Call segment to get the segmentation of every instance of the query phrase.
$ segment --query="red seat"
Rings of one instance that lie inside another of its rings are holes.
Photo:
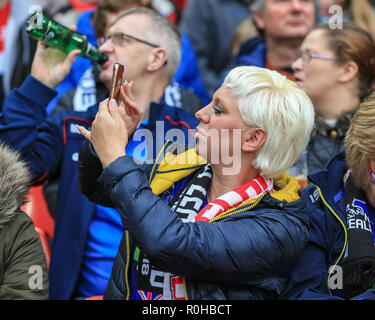
[[[92,296],[85,299],[86,300],[103,300],[103,296]]]
[[[41,185],[39,186],[31,187],[29,193],[28,198],[28,202],[21,208],[24,212],[30,216],[34,223],[35,229],[38,234],[41,241],[42,247],[46,256],[47,267],[49,267],[51,252],[50,246],[48,240],[53,237],[54,227],[54,220],[50,214],[43,194],[43,186]]]
[[[40,228],[36,227],[35,228],[35,229],[41,241],[42,248],[44,252],[46,257],[46,262],[48,270],[49,269],[51,253],[50,245],[49,244],[47,235],[45,231]]]

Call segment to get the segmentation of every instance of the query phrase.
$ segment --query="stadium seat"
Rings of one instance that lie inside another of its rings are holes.
[[[53,238],[54,226],[54,220],[50,214],[43,194],[43,185],[31,187],[28,196],[28,202],[21,208],[24,212],[30,216],[34,223],[35,229],[41,241],[42,247],[46,256],[47,267],[49,267],[51,252],[49,243],[49,239]]]

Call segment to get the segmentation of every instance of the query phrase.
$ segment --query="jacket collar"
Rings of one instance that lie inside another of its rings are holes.
[[[339,139],[343,139],[345,136],[349,128],[351,120],[352,119],[354,115],[356,110],[352,110],[341,115],[337,121],[336,125],[333,127],[328,126],[320,117],[316,117],[315,126],[314,130],[312,134],[314,136],[320,135],[321,136],[334,138]]]
[[[346,222],[346,217],[343,216],[344,214],[343,210],[339,209],[338,206],[339,200],[342,199],[342,193],[344,189],[344,176],[348,169],[345,159],[345,151],[341,151],[328,162],[324,170],[317,172],[313,174],[308,177],[311,182],[319,188],[324,196],[325,200],[345,224]],[[310,188],[306,190],[306,193],[310,193],[311,189]]]
[[[176,148],[176,145],[172,144],[168,149],[166,144],[164,149],[166,152],[164,157],[161,161],[157,159],[153,169],[152,169],[150,177],[150,187],[155,194],[159,195],[173,186],[174,183],[186,177],[207,163],[206,161],[195,153],[195,148],[188,149],[187,151],[181,152]]]
[[[155,194],[159,195],[173,186],[174,183],[186,177],[194,172],[207,163],[205,159],[196,154],[195,147],[181,152],[177,149],[175,144],[171,144],[162,161],[152,169],[150,180],[150,185],[152,190]],[[289,203],[300,199],[300,196],[298,192],[298,181],[286,172],[274,180],[275,191],[270,195],[273,199]],[[245,202],[240,206],[236,210],[250,205],[256,201],[256,198]]]

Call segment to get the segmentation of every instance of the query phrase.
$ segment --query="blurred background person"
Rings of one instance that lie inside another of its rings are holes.
[[[249,7],[251,0],[188,0],[187,4],[182,14],[180,25],[182,29],[190,39],[198,57],[200,71],[210,99],[216,87],[218,77],[231,60],[231,45],[232,39],[237,28],[250,14]]]
[[[345,22],[351,22],[355,24],[368,32],[375,39],[375,2],[371,0],[318,0],[319,8],[320,6],[319,17],[321,22],[327,23],[332,16],[337,13],[332,6],[341,6],[343,14],[342,21]],[[330,8],[332,8],[332,12],[330,12]]]
[[[19,89],[13,89],[4,102],[4,110],[0,115],[0,137],[19,150],[30,165],[35,184],[39,184],[51,177],[60,176],[51,261],[49,272],[51,299],[66,299],[102,295],[107,284],[123,231],[119,212],[112,208],[97,206],[80,193],[78,185],[78,152],[84,138],[76,128],[76,124],[90,127],[99,106],[95,105],[85,111],[65,110],[49,118],[46,112],[47,103],[57,94],[54,89],[65,77],[79,52],[73,51],[66,56],[51,48],[46,48],[40,42],[33,63],[32,72]],[[100,80],[110,89],[112,81],[113,67],[115,61],[125,66],[124,79],[128,80],[126,87],[131,86],[134,99],[144,112],[144,117],[138,126],[146,135],[131,140],[127,147],[127,152],[134,155],[139,161],[154,157],[163,145],[166,133],[171,129],[179,129],[186,144],[188,141],[188,130],[196,127],[197,121],[194,116],[181,108],[168,106],[163,99],[164,92],[179,65],[181,42],[179,30],[172,22],[151,9],[142,7],[130,9],[122,13],[111,27],[105,42],[98,49],[109,57],[100,74]]]
[[[241,47],[237,56],[220,76],[218,80],[218,87],[220,85],[228,71],[236,66],[247,65],[251,65],[275,70],[294,81],[293,72],[291,65],[295,58],[298,54],[303,40],[313,27],[315,23],[315,5],[313,0],[288,0],[284,1],[268,0],[254,0],[251,5],[252,18],[260,34],[261,35],[244,43]]]
[[[0,0],[0,112],[4,98],[10,91],[13,87],[19,87],[31,70],[31,65],[36,48],[37,42],[28,36],[25,30],[25,22],[32,13],[31,8],[35,8],[32,1],[22,0]]]
[[[26,201],[32,178],[27,163],[21,160],[21,155],[0,141],[0,258],[0,300],[48,300],[49,292],[48,272],[45,255],[42,248],[41,242],[35,229],[32,221],[28,215],[19,209]]]
[[[95,10],[97,6],[101,0],[70,0],[63,2],[65,1],[60,2],[59,7],[55,6],[55,10],[52,12],[53,7],[49,8],[51,16],[56,20],[63,24],[67,26],[76,25],[81,15],[86,12]]]
[[[100,72],[100,65],[94,63],[90,60],[82,57],[77,57],[69,73],[56,89],[58,93],[54,99],[49,104],[47,108],[47,113],[54,113],[66,108],[77,110],[84,110],[93,105],[108,92],[104,85],[98,79]],[[74,6],[70,5],[68,10],[74,12],[74,19],[65,19],[62,15],[57,20],[65,26],[76,25],[77,31],[85,35],[88,42],[93,46],[98,47],[98,39],[103,39],[110,25],[114,20],[117,14],[124,10],[136,7],[142,7],[141,0],[105,0],[103,1],[94,1],[86,10],[78,10],[78,4]],[[59,101],[64,95],[64,100]],[[147,6],[152,7],[149,3]]]
[[[77,110],[85,110],[101,99],[107,92],[105,86],[99,81],[100,66],[83,57],[78,57],[75,62],[70,72],[64,80],[56,89],[58,93],[56,97],[51,101],[47,108],[47,113],[54,113],[56,111],[67,108]],[[194,49],[186,35],[182,32],[182,55],[179,66],[170,85],[168,87],[165,95],[166,103],[170,105],[175,105],[184,109],[193,114],[206,103],[208,103],[208,98],[206,90],[202,81],[197,60]],[[117,14],[128,9],[136,7],[145,7],[163,11],[163,7],[158,1],[144,0],[103,0],[98,3],[96,9],[88,10],[80,14],[76,23],[78,32],[83,33],[92,45],[97,46],[106,35],[107,31]],[[169,0],[165,0],[168,4],[173,5]]]
[[[55,90],[59,93],[51,101],[47,107],[47,112],[53,115],[63,110],[68,110],[85,111],[99,101],[108,96],[108,84],[104,84],[100,79],[101,66],[86,59],[78,56],[70,72],[62,82]],[[172,81],[165,90],[163,99],[168,106],[181,108],[193,114],[202,107],[207,100],[206,92],[201,79],[198,65],[194,50],[189,41],[186,35],[182,34],[181,55],[180,63]],[[95,10],[90,10],[81,14],[78,19],[77,30],[86,35],[87,39],[92,45],[97,46],[98,42],[102,43],[111,25],[119,13],[131,8],[141,7],[152,8],[151,1],[145,0],[101,0]],[[48,206],[49,211],[53,217],[56,213],[58,200],[59,176],[55,177],[51,177],[43,184],[43,193]]]
[[[322,170],[326,164],[333,156],[344,148],[344,139],[352,118],[360,103],[366,99],[371,92],[375,74],[375,44],[370,34],[354,25],[345,23],[343,29],[331,29],[328,24],[323,24],[311,31],[303,42],[301,48],[301,54],[292,65],[296,83],[308,94],[314,105],[317,114],[315,128],[306,151],[307,170],[309,174]]]
[[[258,36],[259,34],[253,20],[250,16],[244,20],[237,28],[233,36],[231,46],[231,60],[235,59],[239,53],[240,51],[241,46],[248,41]]]

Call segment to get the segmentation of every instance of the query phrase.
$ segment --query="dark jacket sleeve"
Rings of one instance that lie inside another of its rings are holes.
[[[112,207],[113,205],[112,201],[108,192],[109,190],[103,186],[103,184],[99,183],[98,180],[103,171],[102,165],[91,143],[86,139],[82,144],[80,149],[78,165],[79,175],[79,187],[81,192],[91,201],[98,204],[105,206]],[[146,164],[140,166],[144,172],[149,175],[152,166]]]
[[[107,190],[113,206],[120,211],[124,226],[131,234],[136,244],[140,246],[157,269],[194,279],[212,280],[227,283],[240,283],[280,274],[301,252],[307,241],[307,229],[303,227],[297,218],[285,216],[279,208],[265,208],[260,218],[257,212],[237,217],[212,223],[199,222],[193,223],[183,223],[159,197],[153,194],[150,188],[144,171],[128,156],[119,158],[104,169],[98,181],[102,189]],[[90,193],[95,196],[95,192]]]

